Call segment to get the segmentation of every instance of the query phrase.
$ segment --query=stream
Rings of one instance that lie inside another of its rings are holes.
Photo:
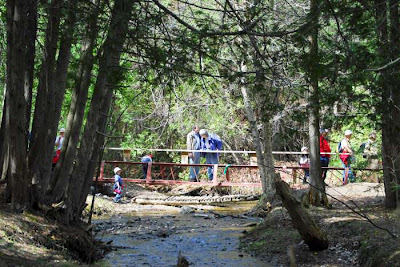
[[[191,266],[268,266],[267,262],[252,256],[239,249],[239,239],[245,231],[249,231],[253,227],[260,222],[260,218],[239,215],[254,206],[255,202],[220,203],[219,206],[184,206],[178,211],[162,211],[152,212],[150,208],[148,212],[134,212],[118,216],[99,218],[94,221],[96,228],[96,237],[104,242],[110,242],[113,248],[99,264],[103,266],[176,266],[179,253],[186,258]]]

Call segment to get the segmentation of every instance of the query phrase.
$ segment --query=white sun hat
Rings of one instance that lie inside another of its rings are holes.
[[[115,169],[114,167],[114,172],[116,175],[118,171],[121,171],[121,168],[117,167]]]
[[[344,134],[345,136],[352,135],[352,131],[350,130],[346,130]]]

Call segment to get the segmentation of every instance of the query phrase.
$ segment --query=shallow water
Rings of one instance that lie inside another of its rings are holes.
[[[130,214],[129,216],[117,217],[95,221],[98,231],[97,237],[106,242],[111,241],[115,249],[107,254],[101,264],[112,266],[176,266],[179,252],[187,259],[191,266],[269,266],[265,262],[239,250],[239,238],[243,235],[243,231],[251,229],[245,225],[252,222],[257,223],[261,219],[235,215],[251,208],[256,202],[251,203],[237,203],[229,204],[223,203],[224,207],[218,206],[206,206],[219,214],[231,214],[235,216],[224,216],[220,217],[206,212],[198,212],[194,214],[167,214],[163,213],[151,214]]]

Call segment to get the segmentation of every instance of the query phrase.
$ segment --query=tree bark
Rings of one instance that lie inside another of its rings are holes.
[[[25,81],[25,100],[27,108],[26,110],[26,114],[27,130],[30,126],[31,113],[32,103],[32,97],[34,77],[35,55],[35,49],[37,30],[37,0],[26,0],[29,1],[28,19],[28,23],[26,36],[27,40],[26,57]],[[26,139],[27,147],[29,146],[29,134]]]
[[[257,120],[252,107],[250,97],[244,79],[242,79],[240,86],[241,91],[243,99],[245,109],[250,126],[250,128],[254,144],[256,148],[257,163],[260,174],[262,185],[262,189],[264,194],[268,193],[267,192],[267,173],[264,156],[263,150],[263,146],[259,132],[257,124]],[[243,62],[241,66],[241,71],[243,72],[248,71],[246,67]]]
[[[27,152],[26,139],[27,135],[26,110],[26,106],[24,94],[24,84],[26,49],[26,35],[28,24],[28,13],[31,3],[24,0],[15,0],[8,3],[7,8],[12,8],[11,19],[10,35],[11,43],[8,43],[7,56],[7,82],[8,98],[6,102],[6,115],[5,130],[9,135],[9,165],[8,180],[10,184],[11,200],[12,207],[17,210],[23,209],[29,206],[29,193],[30,183],[27,175],[27,167],[26,160]],[[11,113],[12,115],[12,123],[11,120]]]
[[[42,167],[38,172],[34,173],[35,178],[40,177],[39,183],[34,183],[37,187],[35,198],[36,196],[35,202],[44,202],[45,194],[48,188],[51,172],[52,165],[51,162],[53,156],[54,146],[54,142],[57,132],[57,127],[59,122],[66,86],[66,81],[70,59],[73,36],[76,20],[75,6],[77,5],[78,0],[73,0],[66,2],[64,7],[66,15],[63,31],[61,35],[60,46],[55,69],[50,69],[48,70],[52,75],[54,82],[49,84],[47,87],[48,98],[53,99],[47,102],[47,107],[50,112],[46,116],[44,120],[46,132],[43,134],[44,142],[44,146],[38,151],[41,158],[40,163]],[[42,98],[43,94],[38,97]]]
[[[31,178],[33,187],[33,197],[35,202],[43,198],[48,182],[48,178],[51,172],[52,156],[49,151],[54,148],[55,133],[53,139],[49,141],[49,129],[50,131],[49,118],[53,110],[55,99],[55,68],[56,60],[55,60],[58,44],[58,38],[60,22],[62,0],[52,0],[49,10],[49,17],[46,32],[46,38],[41,69],[39,77],[39,83],[37,92],[34,116],[31,135],[31,147],[29,153],[29,177]]]
[[[390,68],[382,71],[378,82],[382,88],[382,93],[381,97],[382,101],[381,109],[382,115],[382,151],[385,189],[385,206],[388,208],[396,208],[398,205],[399,197],[398,190],[393,188],[400,183],[400,142],[398,136],[400,129],[400,123],[398,119],[400,115],[400,91],[398,84],[398,80],[400,76],[397,68]],[[388,62],[397,58],[399,51],[399,35],[398,31],[399,23],[399,2],[394,0],[390,1],[389,7],[386,1],[382,0],[375,0],[376,14],[376,23],[380,61],[384,63]]]
[[[9,64],[7,61],[11,60],[12,36],[14,10],[15,0],[8,0],[6,3],[6,32],[7,40],[6,53],[7,57],[6,61],[6,76],[4,96],[2,117],[0,135],[0,161],[1,173],[0,181],[7,181],[9,167],[9,130],[5,128],[9,126],[9,118],[8,113],[9,107],[7,99],[9,99],[9,90],[7,89],[11,87],[11,80],[6,77],[11,77],[11,69]],[[7,194],[6,199],[10,201],[10,190],[6,189]],[[5,185],[9,188],[9,183]]]
[[[319,74],[318,36],[319,20],[319,10],[320,0],[310,0],[310,12],[309,16],[311,21],[311,26],[309,38],[310,43],[309,62],[309,69],[308,73],[309,81],[309,103],[308,116],[309,128],[310,174],[311,185],[310,192],[310,203],[317,206],[322,205],[328,205],[328,200],[325,191],[325,187],[322,178],[322,174],[320,158],[319,131],[319,111],[320,107],[319,98],[319,88],[318,84]]]
[[[84,132],[79,151],[69,184],[66,198],[67,208],[64,220],[67,222],[78,221],[84,204],[83,195],[86,196],[93,178],[94,167],[99,155],[100,146],[103,145],[105,127],[107,120],[107,115],[110,107],[113,91],[113,87],[118,83],[121,76],[119,74],[120,70],[119,65],[120,56],[128,28],[128,24],[130,17],[133,1],[127,0],[117,0],[114,5],[111,17],[111,21],[107,37],[102,49],[103,53],[99,65],[99,71]]]
[[[293,225],[298,231],[305,242],[309,247],[313,251],[319,251],[327,249],[329,245],[329,242],[325,233],[323,233],[309,214],[303,207],[301,203],[296,200],[293,196],[288,185],[281,180],[276,181],[276,190],[282,199],[284,206],[289,213],[292,220]]]
[[[264,159],[267,179],[266,180],[266,193],[264,193],[268,201],[274,200],[276,193],[275,179],[276,175],[274,165],[274,160],[272,152],[272,127],[269,114],[268,116],[266,111],[263,115],[263,128],[264,150]]]
[[[67,120],[67,129],[60,158],[53,172],[49,192],[49,202],[57,202],[61,200],[65,193],[72,170],[74,161],[76,157],[77,149],[80,135],[80,131],[82,126],[88,93],[90,85],[94,60],[93,51],[95,46],[98,29],[97,23],[100,9],[99,6],[99,0],[94,0],[94,1],[86,31],[88,33],[82,42],[81,55],[78,70],[78,74],[75,82],[74,91],[71,99],[71,103]]]

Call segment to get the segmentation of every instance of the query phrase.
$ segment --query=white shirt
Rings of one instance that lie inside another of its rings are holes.
[[[58,136],[55,141],[55,144],[57,148],[57,150],[61,150],[64,139],[64,137],[60,136]]]

